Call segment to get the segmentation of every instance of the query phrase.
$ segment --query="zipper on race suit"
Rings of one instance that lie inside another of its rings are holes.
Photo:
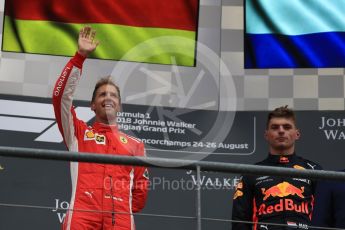
[[[110,184],[111,182],[110,191],[111,195],[110,195],[112,206],[112,214],[111,212],[112,216],[112,226],[116,225],[115,224],[115,212],[114,203],[113,188],[112,176],[108,176],[110,177]]]

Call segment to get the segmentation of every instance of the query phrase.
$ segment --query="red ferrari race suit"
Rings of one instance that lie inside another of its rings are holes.
[[[232,230],[247,230],[255,229],[264,230],[280,229],[310,229],[312,214],[314,203],[314,195],[316,187],[316,181],[308,179],[258,175],[256,176],[243,176],[238,184],[234,195],[232,216],[232,220],[237,221],[243,221],[254,222],[254,224],[249,224],[234,222],[232,224]],[[322,169],[319,165],[311,161],[302,158],[295,155],[286,156],[270,155],[263,161],[256,164],[258,165],[275,166],[288,168],[303,169]],[[271,223],[279,224],[282,226],[266,224]],[[258,222],[264,222],[264,224],[256,223]]]
[[[138,212],[144,207],[147,195],[148,176],[146,167],[123,166],[107,164],[85,163],[71,162],[70,166],[72,185],[72,192],[70,205],[63,224],[63,229],[68,230],[97,229],[135,230],[133,219],[132,212]],[[97,122],[90,126],[78,119],[72,105],[73,95],[81,75],[83,62],[85,58],[77,53],[66,65],[57,81],[53,91],[53,102],[56,119],[65,143],[69,151],[134,156],[145,156],[144,144],[140,141],[119,131],[116,125],[108,125]]]

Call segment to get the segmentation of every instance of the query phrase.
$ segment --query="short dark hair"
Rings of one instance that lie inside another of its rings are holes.
[[[107,76],[98,80],[96,84],[92,95],[92,99],[91,102],[93,102],[96,96],[96,93],[98,89],[99,88],[104,85],[111,85],[115,87],[118,92],[119,96],[120,104],[121,102],[120,88],[113,82],[111,78],[112,78],[111,76]]]
[[[276,108],[268,114],[266,126],[267,129],[272,118],[284,118],[293,120],[293,121],[296,126],[296,118],[295,114],[293,110],[288,108],[288,105],[284,105],[286,106],[283,106]]]

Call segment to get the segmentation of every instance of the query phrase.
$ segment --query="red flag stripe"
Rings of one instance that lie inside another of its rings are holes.
[[[5,7],[5,14],[15,19],[30,20],[43,20],[70,23],[105,23],[144,27],[150,27],[167,28],[196,31],[199,0],[108,0],[20,0],[6,0]]]

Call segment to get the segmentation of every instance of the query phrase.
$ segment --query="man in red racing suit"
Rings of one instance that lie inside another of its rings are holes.
[[[312,215],[314,203],[314,195],[316,187],[316,180],[262,175],[250,176],[247,175],[242,177],[238,184],[234,195],[232,217],[232,230],[257,230],[310,229]],[[295,155],[295,140],[299,139],[300,134],[295,123],[295,116],[292,110],[285,107],[280,107],[270,113],[268,119],[265,133],[265,137],[269,144],[269,154],[267,158],[255,165],[262,165],[289,168],[300,170],[308,169],[313,170],[322,168],[318,164]]]
[[[97,153],[132,156],[145,156],[144,144],[135,138],[127,135],[119,131],[116,124],[116,114],[119,110],[121,102],[119,88],[109,79],[101,79],[96,85],[91,104],[91,108],[96,114],[95,123],[91,126],[78,119],[72,105],[73,96],[81,75],[83,63],[89,53],[96,49],[98,42],[94,41],[95,32],[89,27],[84,27],[80,32],[78,42],[78,51],[72,59],[66,65],[57,81],[53,91],[53,102],[56,119],[65,143],[69,151]],[[123,166],[107,164],[85,163],[71,162],[72,194],[69,209],[64,220],[63,229],[72,230],[92,229],[97,230],[105,229],[128,230],[135,230],[132,213],[140,211],[144,207],[147,195],[148,176],[146,167]]]

